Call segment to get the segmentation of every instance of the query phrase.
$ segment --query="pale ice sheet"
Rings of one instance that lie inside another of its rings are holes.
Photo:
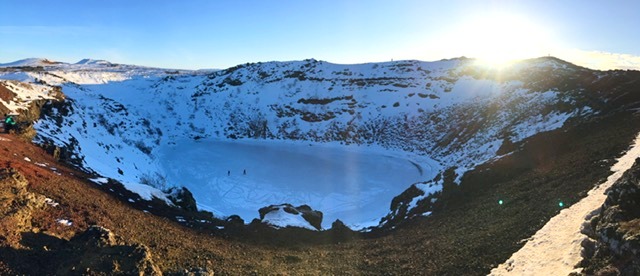
[[[160,149],[159,158],[168,182],[186,186],[193,194],[199,207],[224,216],[237,214],[248,221],[256,217],[260,208],[274,204],[290,203],[295,206],[305,204],[324,213],[323,228],[328,227],[338,218],[348,225],[370,226],[372,221],[377,221],[388,212],[390,200],[413,183],[431,178],[438,170],[432,171],[433,161],[416,159],[415,161],[389,151],[369,150],[364,147],[351,147],[277,141],[183,141],[174,146],[165,146]]]

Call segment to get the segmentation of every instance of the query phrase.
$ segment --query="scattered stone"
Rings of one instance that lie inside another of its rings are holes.
[[[59,264],[56,274],[65,275],[73,274],[76,271],[91,271],[91,274],[100,275],[114,274],[133,275],[162,275],[161,271],[153,262],[150,251],[146,246],[138,244],[127,244],[123,240],[108,229],[98,226],[91,226],[84,232],[71,239],[66,247],[59,250],[58,254],[66,255],[65,260]]]

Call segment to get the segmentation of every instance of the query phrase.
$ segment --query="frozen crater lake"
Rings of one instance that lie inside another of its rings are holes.
[[[324,213],[323,228],[328,228],[337,218],[356,229],[377,224],[380,218],[387,214],[392,199],[414,183],[431,179],[436,172],[432,168],[436,163],[428,158],[371,147],[346,146],[337,144],[315,144],[279,141],[250,140],[224,141],[202,141],[185,140],[161,148],[159,154],[161,165],[169,183],[185,186],[192,192],[200,209],[211,211],[218,216],[240,215],[247,222],[259,216],[258,209],[273,204],[289,203],[296,206],[306,204]]]

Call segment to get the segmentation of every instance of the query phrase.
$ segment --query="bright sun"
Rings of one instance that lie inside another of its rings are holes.
[[[498,14],[488,16],[471,20],[462,25],[460,31],[456,32],[460,37],[456,43],[463,43],[462,50],[468,56],[477,58],[484,65],[494,67],[502,67],[514,60],[532,58],[547,55],[550,48],[548,33],[540,26],[532,23],[526,19],[515,15]]]

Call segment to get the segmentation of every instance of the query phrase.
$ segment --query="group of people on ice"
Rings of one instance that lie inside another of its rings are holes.
[[[243,175],[246,175],[247,173],[245,168],[243,171]],[[230,176],[231,172],[231,170],[228,170],[228,176]]]

